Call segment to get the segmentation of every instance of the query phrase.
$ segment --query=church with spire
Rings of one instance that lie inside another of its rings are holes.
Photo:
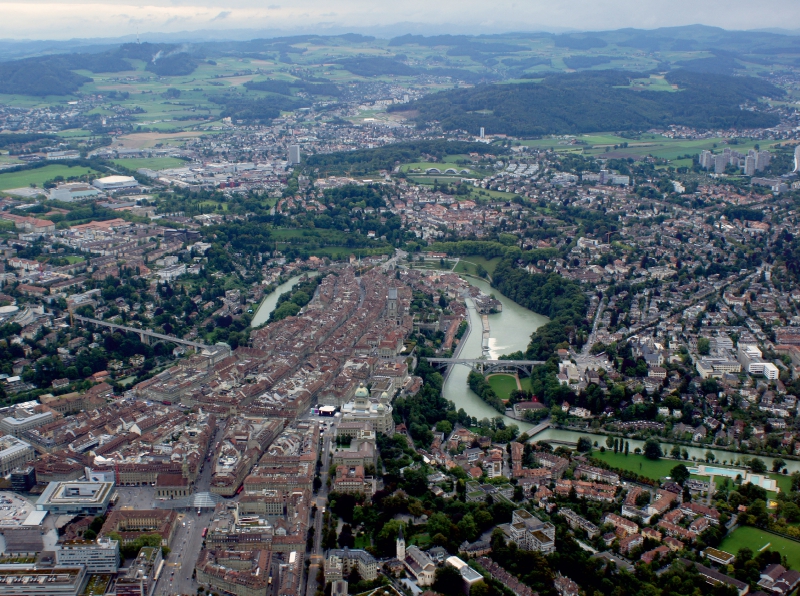
[[[419,586],[430,586],[434,582],[436,566],[427,553],[423,552],[415,545],[406,548],[406,544],[401,526],[396,542],[396,557],[404,566],[411,576],[415,578]]]

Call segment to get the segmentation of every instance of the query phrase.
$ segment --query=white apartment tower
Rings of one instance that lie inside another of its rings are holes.
[[[300,145],[289,145],[289,151],[288,160],[290,165],[297,165],[301,163]]]

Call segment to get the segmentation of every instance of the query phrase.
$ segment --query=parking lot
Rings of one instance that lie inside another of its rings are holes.
[[[0,492],[0,525],[9,526],[21,525],[34,510],[34,505],[30,501],[10,492]]]

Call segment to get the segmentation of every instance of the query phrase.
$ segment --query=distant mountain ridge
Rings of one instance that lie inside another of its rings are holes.
[[[463,130],[476,135],[482,126],[487,133],[520,136],[537,136],[551,134],[573,134],[613,130],[618,131],[644,130],[674,124],[706,129],[768,127],[777,124],[778,118],[773,115],[739,109],[741,104],[757,102],[763,96],[782,97],[786,92],[761,79],[697,73],[686,71],[673,71],[666,75],[667,81],[680,87],[680,92],[640,91],[627,88],[630,80],[641,74],[612,70],[547,75],[540,83],[482,85],[469,89],[458,89],[431,94],[409,104],[389,107],[395,111],[417,111],[417,123],[439,121],[445,130]]]
[[[314,33],[238,40],[208,40],[189,43],[157,43],[153,42],[112,44],[106,39],[94,46],[90,40],[54,41],[0,41],[0,58],[12,56],[16,59],[0,62],[0,93],[40,96],[74,94],[91,79],[86,73],[115,73],[133,69],[130,60],[144,60],[146,70],[162,77],[191,75],[202,60],[219,57],[276,60],[287,64],[308,62],[306,45],[324,45],[332,48],[329,62],[358,76],[368,78],[387,76],[404,77],[431,76],[474,84],[505,79],[536,79],[565,70],[590,70],[628,68],[663,72],[675,69],[721,75],[748,74],[755,68],[778,69],[782,66],[800,66],[800,36],[757,31],[732,31],[700,25],[682,27],[565,33],[533,32],[471,35],[446,33],[430,36],[410,32],[387,40],[353,32],[336,35]],[[708,52],[681,57],[677,52]],[[375,49],[380,49],[384,54],[375,56]],[[625,62],[640,61],[635,67]]]

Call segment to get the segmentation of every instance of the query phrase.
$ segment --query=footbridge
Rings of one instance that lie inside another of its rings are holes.
[[[521,372],[527,375],[530,375],[534,366],[544,364],[544,361],[527,360],[502,360],[480,359],[438,358],[427,358],[428,362],[435,367],[445,369],[452,365],[462,365],[470,367],[473,370],[482,374],[487,374],[505,372]]]
[[[139,335],[141,342],[149,345],[151,338],[155,339],[192,347],[196,349],[200,349],[210,347],[206,344],[159,333],[145,329],[135,328],[81,316],[73,313],[72,317],[74,326],[76,320],[83,323],[101,326],[111,329]]]

